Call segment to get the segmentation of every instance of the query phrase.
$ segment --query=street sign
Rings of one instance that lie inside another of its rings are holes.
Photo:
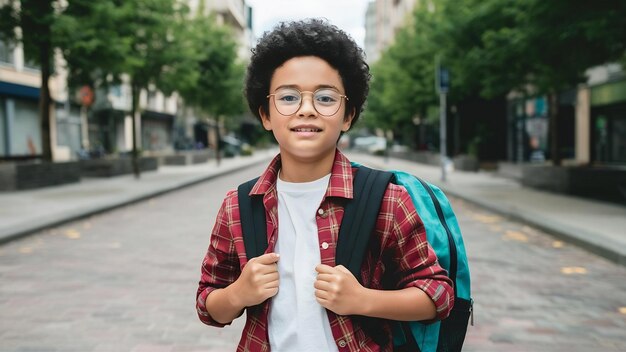
[[[93,103],[94,99],[94,93],[92,89],[87,85],[83,85],[78,92],[78,99],[81,104],[82,105],[88,107]]]
[[[447,93],[450,87],[450,77],[449,70],[446,68],[442,67],[438,67],[437,78],[437,88],[439,93]]]

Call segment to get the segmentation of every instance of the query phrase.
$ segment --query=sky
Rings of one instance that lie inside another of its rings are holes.
[[[253,28],[256,38],[260,38],[265,31],[270,30],[277,24],[282,21],[298,20],[315,17],[318,18],[324,18],[349,34],[356,42],[359,46],[363,47],[365,35],[365,30],[364,25],[366,8],[369,0],[246,0],[246,3],[253,8]]]

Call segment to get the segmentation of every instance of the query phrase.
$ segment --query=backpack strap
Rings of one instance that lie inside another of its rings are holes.
[[[337,265],[344,265],[361,282],[360,268],[369,242],[370,236],[375,226],[384,194],[393,176],[391,172],[382,171],[360,166],[357,171],[353,184],[354,194],[353,199],[346,204],[338,238],[335,258]]]
[[[248,195],[256,183],[258,178],[242,183],[238,188],[238,201],[243,237],[247,258],[250,259],[264,254],[268,246],[267,237],[266,218],[262,195]]]
[[[454,295],[456,299],[457,296],[457,285],[456,281],[458,268],[457,253],[456,245],[453,238],[452,233],[447,223],[440,203],[429,184],[424,181],[415,175],[416,178],[421,184],[428,193],[434,205],[437,214],[441,224],[443,226],[448,238],[448,246],[450,254],[450,265],[448,275],[453,283]]]

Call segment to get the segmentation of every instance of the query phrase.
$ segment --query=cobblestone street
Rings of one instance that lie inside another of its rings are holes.
[[[205,327],[196,317],[194,302],[201,260],[207,247],[215,215],[227,190],[260,173],[262,165],[133,205],[55,228],[0,246],[0,350],[4,352],[31,351],[117,351],[148,352],[234,351],[243,323],[243,318],[224,329]],[[626,268],[555,239],[533,228],[495,215],[454,198],[453,205],[461,223],[471,264],[475,305],[474,324],[469,329],[464,351],[626,351]]]

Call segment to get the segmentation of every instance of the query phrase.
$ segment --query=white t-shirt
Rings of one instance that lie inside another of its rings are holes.
[[[338,351],[331,330],[326,310],[315,300],[314,285],[316,277],[315,266],[321,263],[316,214],[328,186],[330,174],[313,182],[299,183],[288,183],[277,178],[278,210],[278,235],[275,251],[281,255],[278,262],[279,282],[279,291],[271,300],[268,320],[270,345],[273,352],[294,351]]]

